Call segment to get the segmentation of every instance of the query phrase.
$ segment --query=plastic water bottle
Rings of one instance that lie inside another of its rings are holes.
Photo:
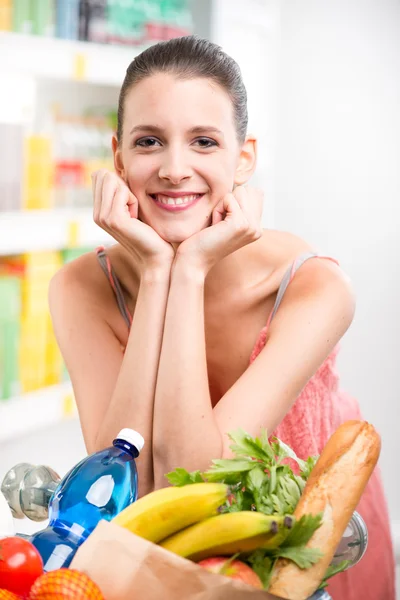
[[[325,590],[319,590],[315,592],[308,600],[332,600],[332,598],[329,593]]]
[[[34,534],[30,539],[42,556],[45,572],[68,566],[78,548],[92,532],[101,519],[110,520],[137,499],[137,471],[135,461],[143,447],[144,441],[141,435],[132,429],[123,429],[114,440],[111,447],[90,455],[77,464],[62,480],[52,496],[49,507],[49,524],[47,528]]]
[[[51,497],[61,480],[60,476],[50,467],[43,465],[35,465],[28,463],[18,463],[6,473],[2,482],[1,490],[8,503],[14,518],[22,520],[25,516],[34,521],[39,522],[48,519],[48,508]]]

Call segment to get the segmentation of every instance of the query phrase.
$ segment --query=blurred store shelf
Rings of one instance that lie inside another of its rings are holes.
[[[97,84],[115,86],[121,86],[128,65],[142,49],[131,46],[123,46],[99,44],[46,37],[25,35],[6,31],[8,32],[0,32],[0,70],[22,73],[36,77],[41,77],[50,79],[80,81],[91,84]]]
[[[65,419],[72,418],[77,415],[72,387],[69,381],[61,384],[42,389],[9,399],[0,401],[0,443],[10,440],[19,436],[41,430],[58,423]]]
[[[95,247],[99,245],[108,245],[113,242],[112,238],[104,231],[94,223],[91,209],[56,210],[0,212],[0,256],[10,255],[34,251],[56,250],[68,248],[83,247]]]

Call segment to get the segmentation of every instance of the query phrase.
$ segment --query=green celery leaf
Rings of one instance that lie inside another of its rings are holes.
[[[276,509],[276,506],[274,505],[273,498],[269,495],[260,494],[259,498],[257,500],[256,506],[258,511],[268,515],[271,515],[276,513],[280,513],[280,511]]]
[[[293,477],[297,484],[299,488],[300,492],[300,494],[302,493],[306,484],[306,482],[301,476],[293,474]]]
[[[261,438],[253,438],[242,429],[239,429],[234,432],[229,433],[229,436],[233,443],[230,447],[234,454],[239,457],[242,456],[250,457],[256,460],[260,460],[268,464],[275,462],[274,454],[268,440],[268,437],[264,431],[260,437]]]
[[[321,584],[319,589],[321,589],[327,586],[328,584],[327,580],[337,574],[344,571],[348,568],[351,563],[351,561],[345,560],[338,563],[339,564],[333,566],[329,566],[326,573],[323,581]]]
[[[267,478],[266,474],[261,466],[257,466],[247,473],[245,479],[245,484],[246,488],[256,494],[259,494],[265,481]]]
[[[270,497],[274,511],[274,513],[285,514],[284,505],[276,494],[270,494]]]
[[[277,438],[274,438],[274,447],[277,458],[279,462],[287,458],[289,458],[293,460],[299,465],[300,469],[305,468],[306,464],[304,460],[300,459],[292,449],[286,444],[281,440]]]
[[[278,497],[285,507],[284,512],[287,513],[292,513],[294,510],[300,498],[301,492],[297,483],[290,474],[286,474],[278,478],[277,492],[276,492]]]
[[[175,470],[165,475],[167,479],[171,485],[180,487],[186,485],[190,484],[203,482],[204,480],[199,470],[191,473],[186,470],[182,468],[176,468]]]
[[[301,472],[300,474],[303,479],[307,480],[319,457],[317,456],[313,456],[306,459],[308,460],[304,462],[304,466],[301,468]]]
[[[257,466],[257,462],[243,459],[216,459],[212,461],[212,465],[209,470],[202,474],[209,482],[224,482],[230,484],[238,483],[242,481],[246,473]]]
[[[275,552],[275,556],[289,559],[297,564],[298,567],[302,569],[307,569],[317,562],[322,558],[323,554],[319,549],[313,548],[308,548],[304,546],[298,546],[286,547],[285,542],[282,547],[278,548]]]
[[[323,514],[321,513],[315,515],[309,514],[303,515],[300,519],[296,521],[292,529],[282,545],[285,547],[291,547],[302,546],[308,542],[316,530],[321,526]]]
[[[248,557],[247,561],[255,572],[260,578],[264,587],[264,589],[268,589],[276,558],[274,559],[266,555],[265,551],[260,549],[255,551]]]
[[[277,473],[277,467],[275,466],[271,466],[269,470],[269,481],[268,490],[270,494],[275,493],[277,485],[277,478],[278,480]]]

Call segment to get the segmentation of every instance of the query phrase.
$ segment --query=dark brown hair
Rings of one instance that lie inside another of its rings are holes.
[[[246,135],[248,119],[247,106],[247,95],[238,64],[216,44],[196,36],[186,36],[155,44],[146,49],[133,60],[127,70],[119,95],[117,137],[119,144],[122,138],[125,99],[130,88],[147,77],[160,72],[175,74],[180,78],[188,79],[201,77],[213,80],[223,88],[229,95],[233,104],[235,125],[239,141],[243,142]]]

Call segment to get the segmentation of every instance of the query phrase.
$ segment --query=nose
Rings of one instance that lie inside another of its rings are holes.
[[[176,185],[188,179],[192,176],[192,169],[183,151],[176,148],[170,148],[163,156],[163,160],[159,170],[159,175],[160,179],[167,180],[173,184]]]

